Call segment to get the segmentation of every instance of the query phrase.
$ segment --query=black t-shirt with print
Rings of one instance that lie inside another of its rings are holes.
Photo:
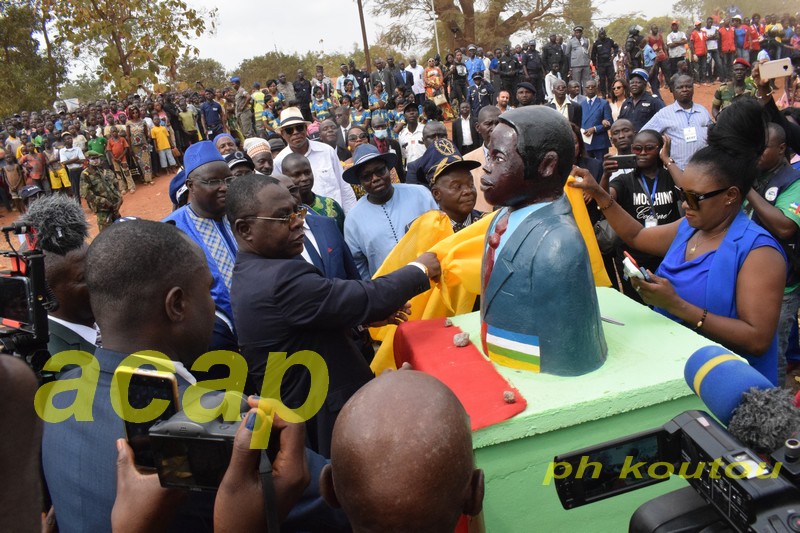
[[[645,178],[649,192],[644,188],[641,172],[637,170],[618,175],[609,185],[617,191],[617,201],[622,208],[644,226],[647,218],[653,213],[657,219],[659,225],[665,225],[680,219],[682,215],[679,208],[679,202],[673,179],[666,169],[660,168],[655,185],[655,201],[651,207],[653,188],[655,180]],[[639,251],[623,244],[623,249],[629,252],[640,266],[655,271],[662,259]],[[618,258],[622,258],[622,250],[618,250]]]

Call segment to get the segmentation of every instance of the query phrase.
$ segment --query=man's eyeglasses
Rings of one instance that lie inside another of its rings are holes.
[[[288,126],[281,128],[281,131],[289,135],[293,135],[295,133],[304,133],[306,130],[306,124],[299,124],[301,125]]]
[[[653,144],[648,144],[646,145],[635,145],[631,146],[631,151],[635,154],[639,154],[646,153],[651,154],[657,152],[660,146]]]
[[[371,172],[364,172],[359,176],[360,181],[367,181],[371,180],[373,176],[377,176],[380,178],[385,178],[390,175],[391,170],[386,166],[385,166],[380,169],[375,170]]]
[[[220,188],[224,185],[229,185],[235,178],[235,176],[231,176],[219,179],[203,180],[198,179],[192,180],[198,182],[210,187],[215,188]]]
[[[721,194],[727,191],[729,187],[724,188],[702,194],[697,194],[692,192],[686,191],[680,187],[675,186],[679,200],[687,203],[688,207],[694,210],[698,210],[700,207],[700,202]]]
[[[368,138],[368,134],[364,132],[357,134],[348,135],[347,139],[350,141],[362,140]]]
[[[293,224],[297,219],[304,220],[306,216],[308,211],[306,207],[300,207],[294,212],[284,217],[279,217],[249,216],[242,218],[249,219],[254,219],[279,222]]]

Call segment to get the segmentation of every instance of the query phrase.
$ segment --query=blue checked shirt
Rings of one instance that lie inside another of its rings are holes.
[[[683,171],[694,153],[707,145],[707,136],[708,126],[713,122],[709,113],[703,106],[696,103],[688,110],[682,108],[677,101],[659,111],[639,130],[652,129],[669,136],[672,142],[670,155]],[[693,128],[696,135],[696,141],[687,142],[687,128]]]

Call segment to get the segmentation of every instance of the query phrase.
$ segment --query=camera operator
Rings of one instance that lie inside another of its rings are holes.
[[[32,203],[27,213],[21,220],[36,228],[37,244],[44,254],[45,280],[57,303],[57,307],[48,311],[48,323],[49,333],[48,350],[51,356],[66,350],[80,350],[94,354],[96,347],[98,334],[89,300],[89,295],[85,279],[85,265],[87,249],[88,225],[82,208],[68,197],[57,195],[38,199]]]
[[[86,277],[92,308],[103,333],[103,346],[96,349],[97,373],[85,368],[69,370],[61,381],[72,380],[77,390],[59,393],[48,400],[56,409],[91,407],[91,421],[78,421],[74,415],[58,423],[45,422],[43,445],[43,466],[61,531],[108,531],[111,526],[111,515],[116,493],[116,441],[124,437],[124,424],[112,407],[110,397],[112,377],[120,362],[130,354],[147,350],[162,352],[175,363],[178,387],[181,392],[196,379],[186,370],[208,347],[214,321],[214,303],[209,293],[213,281],[204,255],[198,246],[174,226],[145,220],[135,220],[112,226],[100,234],[88,248]],[[163,527],[185,531],[210,531],[213,502],[209,493],[191,493],[173,521]],[[342,520],[331,510],[325,508],[316,492],[309,490],[304,495],[305,506],[298,506],[299,522],[309,520],[335,531]],[[317,475],[324,461],[320,458],[311,471]],[[133,480],[133,490],[141,484]]]

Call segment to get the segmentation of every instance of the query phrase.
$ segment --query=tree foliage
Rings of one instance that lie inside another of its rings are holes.
[[[780,15],[795,8],[790,7],[791,2],[783,0],[737,0],[735,6],[730,4],[722,10],[720,3],[713,0],[677,0],[673,5],[673,12],[692,20],[699,19],[704,21],[709,16],[720,16],[724,18],[728,18],[735,14],[739,14],[747,18],[756,12],[763,16],[770,13]]]
[[[649,19],[645,18],[644,15],[638,12],[634,12],[623,15],[609,23],[606,27],[607,35],[617,43],[623,46],[626,41],[630,27],[637,26],[642,26],[641,35],[647,35],[650,31],[651,24],[656,24],[664,35],[669,33],[672,20],[677,18],[683,31],[687,31],[691,25],[690,18],[686,17],[677,17],[665,15]]]
[[[59,30],[59,44],[69,44],[74,56],[89,55],[99,59],[98,76],[104,81],[112,83],[114,92],[132,92],[141,83],[155,83],[162,67],[166,68],[168,77],[174,79],[179,59],[187,57],[191,53],[198,54],[200,50],[186,43],[191,38],[201,36],[204,32],[215,28],[216,10],[204,12],[189,8],[183,0],[79,0],[61,1],[47,0]]]
[[[57,85],[63,81],[66,71],[64,62],[55,56],[52,63],[42,53],[36,34],[41,32],[41,21],[33,5],[21,2],[16,5],[4,5],[0,19],[0,93],[5,97],[0,100],[0,117],[24,109],[40,109],[48,106],[54,101],[56,96],[51,87],[51,80]]]
[[[420,34],[432,38],[431,32],[433,17],[430,6],[432,1],[440,30],[440,38],[448,48],[462,47],[472,43],[480,43],[487,46],[494,47],[508,41],[511,36],[519,31],[534,31],[537,26],[548,20],[559,18],[563,21],[565,9],[572,4],[573,10],[567,14],[577,17],[591,19],[591,0],[410,0],[399,2],[395,0],[375,0],[372,9],[374,15],[387,15],[395,21],[387,27],[382,37],[390,45],[406,48],[420,43]]]
[[[198,80],[206,87],[216,87],[225,83],[226,77],[226,72],[224,67],[219,61],[209,58],[186,57],[179,60],[177,68],[176,81],[183,82],[188,86],[194,86]]]
[[[108,98],[110,93],[108,84],[93,74],[82,74],[77,79],[70,81],[64,85],[60,92],[60,99],[64,99],[77,98],[81,103],[92,102],[102,99]]]

